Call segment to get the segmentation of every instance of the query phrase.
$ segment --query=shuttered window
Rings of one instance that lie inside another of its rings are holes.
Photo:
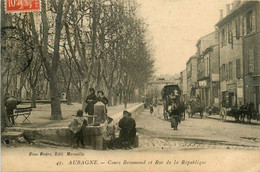
[[[243,36],[245,36],[247,32],[246,21],[246,16],[243,16]]]
[[[229,62],[229,79],[232,79],[233,77],[233,70],[232,67],[233,69],[232,63],[233,62]]]
[[[237,79],[240,79],[241,75],[241,71],[240,67],[241,63],[240,65],[240,59],[237,59],[236,62],[236,75]]]
[[[248,53],[248,72],[249,74],[253,74],[254,72],[254,51],[253,50],[249,50]]]
[[[241,16],[237,17],[235,24],[236,30],[236,39],[239,40],[240,36],[240,17]]]
[[[243,18],[243,35],[246,35],[256,31],[256,20],[255,16],[256,10],[253,9],[253,10],[248,11]]]
[[[228,80],[229,80],[229,63],[227,63],[226,66],[225,72],[226,76],[225,79]]]

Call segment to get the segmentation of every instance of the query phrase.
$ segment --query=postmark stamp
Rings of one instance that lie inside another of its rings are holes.
[[[41,0],[5,0],[5,7],[6,13],[10,13],[27,12],[40,11],[41,9]]]

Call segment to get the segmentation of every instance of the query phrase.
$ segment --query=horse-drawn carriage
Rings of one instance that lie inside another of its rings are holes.
[[[255,114],[254,107],[253,103],[248,104],[244,105],[242,105],[238,108],[237,108],[233,106],[229,108],[225,107],[223,107],[221,111],[220,116],[223,121],[225,121],[227,116],[231,116],[232,117],[237,121],[245,122],[245,116],[250,124],[252,119],[254,112]]]
[[[180,123],[184,115],[185,117],[185,110],[186,108],[184,102],[181,101],[181,91],[178,85],[167,85],[162,89],[161,96],[162,94],[163,106],[163,113],[165,121],[170,119],[172,128],[177,129],[178,123]]]
[[[178,105],[180,102],[181,91],[178,85],[167,85],[162,89],[161,96],[162,94],[163,104],[163,111],[164,119],[167,120],[169,119],[169,111],[173,104],[174,104]]]

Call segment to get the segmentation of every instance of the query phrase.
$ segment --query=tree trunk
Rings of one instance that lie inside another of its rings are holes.
[[[31,98],[31,107],[36,108],[36,91],[35,86],[32,86],[31,91],[32,91]]]
[[[119,104],[122,104],[122,90],[121,87],[119,93],[120,95],[119,100]]]
[[[78,89],[78,96],[79,94],[78,99],[78,103],[82,103],[82,89]]]
[[[85,79],[83,82],[81,93],[81,97],[82,107],[83,112],[85,110],[86,102],[85,101],[87,97],[88,90],[89,84],[89,82]]]
[[[108,106],[112,106],[112,89],[110,88],[108,88],[108,97],[107,97],[109,101]]]
[[[57,80],[57,76],[54,74],[50,79],[50,95],[51,111],[51,115],[50,119],[53,120],[58,120],[63,119],[62,116],[60,101],[60,96],[58,86]]]
[[[71,96],[70,87],[68,86],[66,90],[67,104],[67,105],[71,105],[72,104],[71,100]]]
[[[4,93],[2,88],[1,90],[1,96],[2,94],[1,99],[1,132],[3,132],[5,127],[7,127],[11,126],[11,124],[9,120],[8,119],[5,107],[5,98]]]

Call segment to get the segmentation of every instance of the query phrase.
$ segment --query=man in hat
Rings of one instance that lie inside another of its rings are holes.
[[[89,91],[90,93],[87,97],[85,102],[87,103],[85,110],[85,112],[89,114],[90,115],[94,115],[94,106],[97,101],[97,95],[96,97],[94,88],[90,88]]]

